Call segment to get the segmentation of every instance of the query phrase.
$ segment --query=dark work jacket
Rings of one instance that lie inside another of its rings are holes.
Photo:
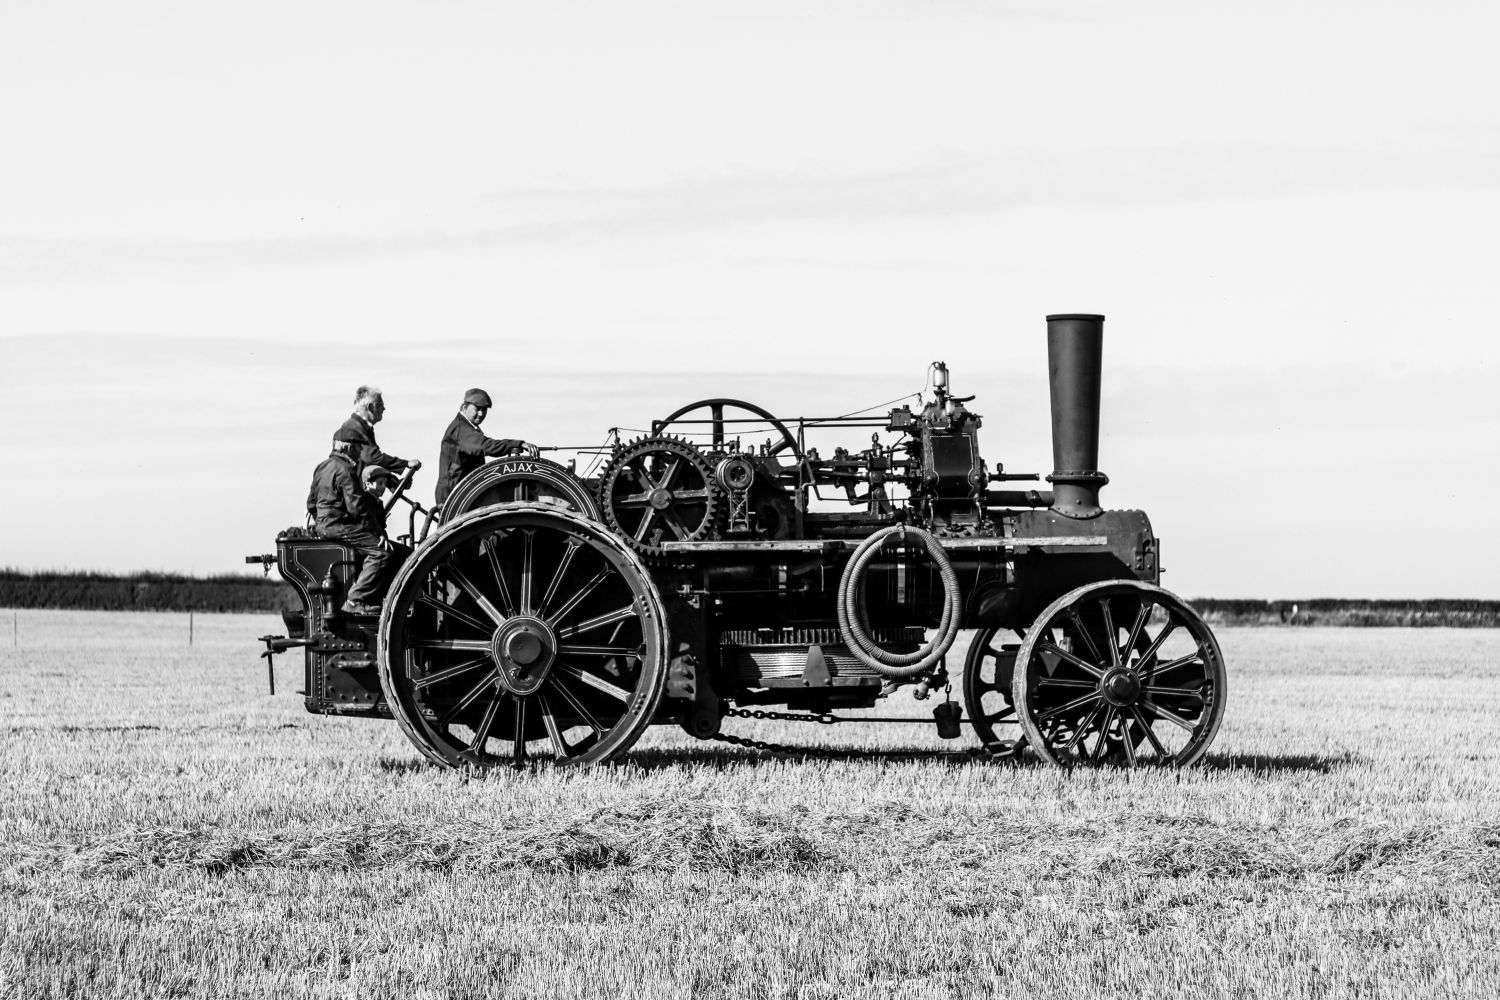
[[[482,466],[486,457],[499,457],[521,450],[523,442],[516,439],[490,439],[462,415],[458,413],[443,434],[440,451],[439,473],[435,493],[436,502],[441,505],[460,480],[469,473]]]
[[[377,465],[388,469],[397,474],[403,473],[410,463],[406,460],[381,452],[375,440],[373,426],[356,414],[352,414],[340,427],[334,439],[346,439],[358,442],[360,463],[364,466]]]
[[[358,468],[354,461],[345,455],[333,453],[316,467],[307,500],[307,510],[313,516],[317,531],[334,533],[352,528],[363,528],[377,535],[384,535],[384,513],[382,505],[358,485]]]

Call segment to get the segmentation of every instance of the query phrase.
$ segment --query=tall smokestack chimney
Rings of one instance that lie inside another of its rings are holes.
[[[1046,479],[1054,485],[1054,511],[1070,518],[1090,518],[1100,514],[1099,491],[1109,478],[1097,469],[1099,429],[1103,315],[1088,314],[1047,315],[1050,392],[1054,470]]]

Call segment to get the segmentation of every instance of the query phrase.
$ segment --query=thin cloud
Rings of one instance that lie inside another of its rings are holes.
[[[1008,155],[861,174],[763,173],[683,180],[651,186],[614,187],[580,184],[508,189],[479,198],[482,214],[500,214],[517,221],[462,229],[396,232],[378,237],[328,234],[260,239],[173,240],[107,240],[16,237],[0,240],[0,284],[105,276],[162,265],[181,269],[284,268],[435,253],[460,254],[543,244],[666,236],[752,224],[819,222],[856,225],[899,219],[965,218],[1027,207],[1066,205],[1098,207],[1172,204],[1392,190],[1493,189],[1500,186],[1500,153],[1443,148],[1412,151],[1219,144],[1106,150],[1016,150]]]

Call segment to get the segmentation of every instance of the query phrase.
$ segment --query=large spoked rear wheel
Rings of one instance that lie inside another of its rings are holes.
[[[448,524],[411,557],[394,580],[381,617],[378,656],[382,686],[395,717],[413,743],[431,760],[451,767],[521,765],[535,758],[581,764],[608,760],[630,748],[650,722],[664,690],[667,628],[659,596],[639,559],[601,524],[574,512],[533,504],[507,504],[476,511]]]
[[[1041,759],[1065,766],[1092,763],[1187,766],[1206,753],[1221,723],[1226,700],[1226,677],[1221,652],[1206,622],[1183,601],[1157,586],[1137,581],[1108,581],[1077,588],[1050,604],[1033,624],[1017,654],[1012,695],[1030,747]]]

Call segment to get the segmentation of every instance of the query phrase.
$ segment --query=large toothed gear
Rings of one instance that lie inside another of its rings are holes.
[[[715,528],[720,506],[720,494],[713,468],[701,452],[686,441],[669,435],[637,439],[624,446],[605,468],[600,485],[600,503],[606,523],[633,549],[644,556],[665,555],[665,541],[696,541],[708,538]]]

